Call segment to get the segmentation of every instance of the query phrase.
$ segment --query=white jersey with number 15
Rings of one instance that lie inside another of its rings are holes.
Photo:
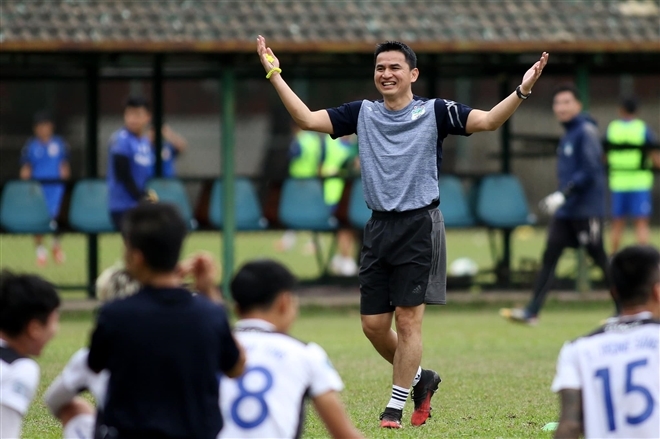
[[[610,319],[604,327],[589,335],[565,344],[560,353],[552,389],[555,393],[565,389],[581,389],[584,420],[585,438],[660,438],[660,321],[652,319],[651,313],[644,312],[634,316]]]

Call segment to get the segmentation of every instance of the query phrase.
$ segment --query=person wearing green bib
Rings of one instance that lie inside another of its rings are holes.
[[[324,202],[335,212],[342,198],[345,186],[345,178],[351,174],[351,165],[357,160],[357,142],[355,136],[350,135],[334,139],[329,135],[323,138],[324,158],[321,168],[321,175],[324,179]],[[333,256],[330,267],[333,272],[341,276],[355,276],[358,272],[358,268],[355,255],[355,231],[349,228],[337,230],[337,247],[338,253]]]
[[[292,140],[289,147],[289,177],[299,179],[318,178],[321,172],[321,168],[325,158],[325,150],[322,138],[320,134],[316,132],[302,130],[293,122],[291,126],[292,132]],[[275,244],[277,251],[287,251],[292,249],[296,242],[296,232],[292,230],[287,230],[279,240]],[[313,242],[309,241],[305,246],[305,253],[312,253],[315,251]]]
[[[650,234],[649,223],[652,207],[651,191],[653,186],[653,174],[651,166],[660,167],[660,151],[658,147],[657,140],[645,122],[636,117],[638,102],[634,97],[627,97],[622,100],[619,111],[620,118],[611,122],[607,128],[606,139],[607,160],[609,171],[609,186],[611,193],[612,233],[611,251],[616,252],[620,245],[622,235],[628,218],[634,219],[636,238],[639,244],[648,244]]]

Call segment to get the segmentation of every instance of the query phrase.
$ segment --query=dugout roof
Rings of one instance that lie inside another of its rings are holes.
[[[0,15],[0,43],[3,51],[33,52],[56,51],[218,52],[227,53],[253,52],[256,34],[262,33],[277,52],[304,53],[334,52],[345,53],[371,53],[375,43],[389,39],[398,39],[409,43],[418,53],[477,52],[538,52],[543,50],[555,52],[660,52],[660,0],[494,0],[436,1],[390,0],[386,1],[292,0],[219,0],[213,1],[191,0],[134,1],[106,0],[3,0]]]

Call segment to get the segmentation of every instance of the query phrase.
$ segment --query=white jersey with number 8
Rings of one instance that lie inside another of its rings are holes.
[[[660,438],[660,321],[652,319],[651,313],[641,313],[634,316],[609,320],[603,328],[589,335],[565,344],[560,353],[552,389],[555,393],[565,389],[581,389],[584,420],[585,438]]]
[[[304,401],[307,396],[313,398],[331,391],[340,391],[344,388],[341,379],[322,348],[314,343],[306,344],[285,334],[273,332],[273,326],[262,320],[248,319],[237,322],[235,329],[236,340],[244,347],[246,354],[246,366],[244,374],[240,378],[232,379],[222,376],[220,391],[220,404],[224,422],[219,438],[295,438],[300,436],[304,417]]]

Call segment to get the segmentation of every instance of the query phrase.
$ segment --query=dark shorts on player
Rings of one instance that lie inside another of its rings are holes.
[[[359,276],[361,296],[361,315],[372,315],[393,312],[396,306],[412,307],[424,304],[446,304],[446,255],[444,219],[436,203],[426,207],[406,212],[373,212],[372,216],[365,226]]]

